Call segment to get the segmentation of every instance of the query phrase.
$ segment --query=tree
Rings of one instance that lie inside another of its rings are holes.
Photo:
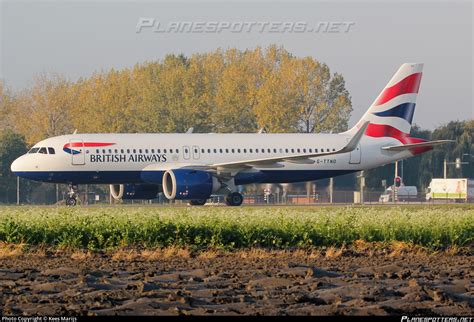
[[[13,132],[10,130],[6,130],[0,133],[0,202],[7,203],[13,203],[16,199],[16,176],[11,171],[10,167],[13,161],[27,151],[27,146],[23,136]]]
[[[288,54],[282,54],[277,58],[273,55],[266,55],[276,62],[266,64],[270,66],[267,79],[258,90],[257,103],[255,109],[259,125],[265,127],[271,132],[304,132],[308,133],[330,131],[342,131],[347,129],[347,125],[352,109],[350,96],[345,87],[345,83],[342,75],[338,74],[331,75],[328,66],[309,57],[298,59]]]
[[[33,144],[45,138],[72,132],[72,125],[71,104],[74,99],[74,94],[71,90],[71,84],[61,76],[55,75],[48,77],[45,75],[40,75],[34,79],[33,88],[22,91],[15,98],[16,102],[11,110],[10,119],[10,124],[16,133],[20,133],[25,137],[27,144]]]

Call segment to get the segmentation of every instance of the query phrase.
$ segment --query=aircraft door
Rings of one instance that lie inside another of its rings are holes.
[[[190,150],[189,146],[183,146],[183,157],[185,160],[189,160],[190,158],[191,151]]]
[[[350,158],[349,163],[352,164],[360,164],[361,162],[361,146],[359,143],[356,148],[350,153]]]
[[[84,147],[83,140],[79,139],[71,139],[69,142],[69,147],[71,155],[71,159],[72,165],[84,165],[85,163],[85,151]]]
[[[197,160],[198,159],[200,158],[200,154],[199,147],[197,146],[193,146],[193,159]]]

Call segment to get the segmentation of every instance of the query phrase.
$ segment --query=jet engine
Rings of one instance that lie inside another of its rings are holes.
[[[122,199],[131,199],[129,200],[135,199],[148,200],[156,198],[158,193],[160,192],[160,188],[158,185],[150,184],[122,184],[118,185],[110,185],[110,191],[113,198],[117,200]]]
[[[175,170],[168,170],[164,173],[162,182],[163,192],[166,198],[172,200],[174,199],[179,200],[204,200],[209,198],[212,193],[220,189],[221,183],[211,173],[203,171],[186,169],[177,169]]]

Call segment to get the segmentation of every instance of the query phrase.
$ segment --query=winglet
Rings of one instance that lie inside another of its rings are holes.
[[[344,153],[353,151],[356,148],[365,132],[370,122],[371,121],[366,121],[357,131],[352,137],[346,146],[340,150],[340,153]]]

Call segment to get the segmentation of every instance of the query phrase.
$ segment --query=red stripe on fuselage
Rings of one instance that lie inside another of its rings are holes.
[[[113,145],[116,143],[110,143],[92,142],[73,142],[72,144],[70,143],[65,144],[64,148],[77,147],[101,147]]]
[[[370,123],[366,130],[365,135],[372,137],[391,137],[396,139],[403,144],[411,144],[415,143],[426,142],[426,140],[418,138],[410,137],[410,134],[401,131],[389,125],[375,124]],[[415,148],[410,149],[410,152],[415,155],[429,151],[433,149],[432,147],[421,147]]]
[[[417,73],[410,75],[394,85],[383,90],[383,91],[379,96],[374,105],[379,105],[383,104],[400,95],[414,93],[418,93],[421,80],[422,73]]]

